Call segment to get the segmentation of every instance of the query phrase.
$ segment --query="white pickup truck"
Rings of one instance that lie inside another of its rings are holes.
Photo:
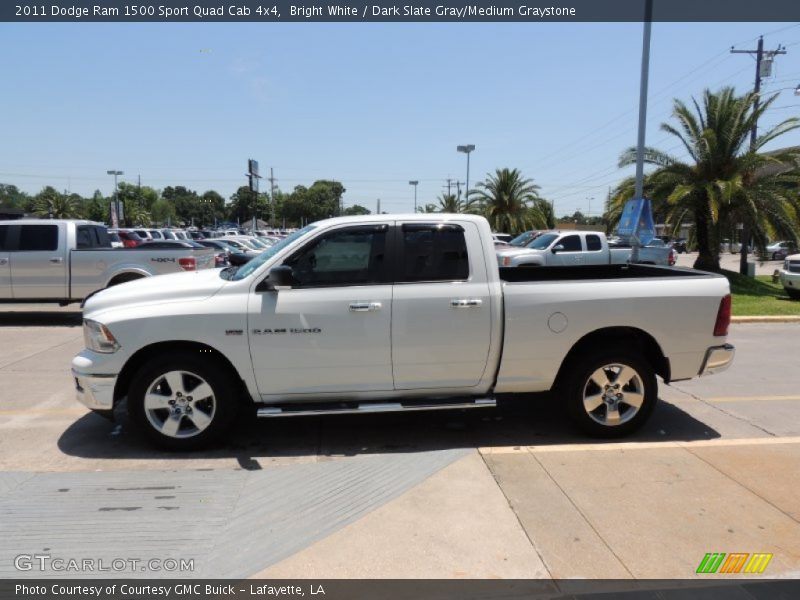
[[[632,432],[648,418],[657,400],[657,373],[666,383],[726,369],[735,352],[726,342],[730,313],[729,285],[724,277],[697,271],[638,265],[613,265],[535,269],[498,268],[488,221],[476,216],[416,214],[343,217],[317,222],[297,231],[241,267],[166,276],[123,284],[95,294],[84,303],[85,348],[71,362],[79,402],[106,415],[125,397],[131,421],[154,443],[177,449],[199,448],[226,433],[241,403],[255,403],[258,416],[272,418],[325,413],[352,413],[482,407],[493,406],[497,399],[550,390],[554,402],[565,403],[577,423],[591,435],[616,436]]]
[[[195,250],[182,248],[173,250],[118,249],[112,248],[105,226],[91,221],[26,219],[22,220],[0,221],[0,302],[57,302],[63,305],[80,301],[97,290],[136,279],[166,273],[203,269],[214,266],[214,254],[212,249]]]
[[[632,250],[631,246],[610,246],[604,233],[589,231],[553,231],[543,233],[535,238],[524,247],[499,247],[496,252],[499,265],[505,267],[565,266],[614,264],[625,264],[631,261]],[[642,246],[639,250],[638,263],[671,266],[675,264],[675,253],[671,248]]]

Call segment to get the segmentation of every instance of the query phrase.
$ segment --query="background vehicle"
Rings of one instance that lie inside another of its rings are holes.
[[[673,247],[677,253],[681,254],[682,253],[688,253],[688,242],[686,238],[676,238],[673,242]]]
[[[118,234],[115,232],[108,232],[108,237],[112,248],[123,248],[124,245]]]
[[[783,267],[779,274],[780,281],[790,298],[800,300],[800,254],[786,256]]]
[[[203,269],[211,266],[212,251],[208,249],[183,248],[175,250],[147,249],[113,249],[104,225],[88,221],[23,219],[12,221],[0,221],[0,302],[56,302],[63,304],[80,301],[96,290],[141,278],[167,273]]]
[[[776,241],[766,247],[767,256],[773,260],[783,260],[792,254],[796,253],[798,250],[797,245],[791,241]]]
[[[86,349],[72,360],[78,399],[92,409],[107,412],[124,396],[133,423],[155,443],[178,449],[199,448],[227,432],[242,399],[255,402],[262,418],[328,413],[493,407],[497,398],[555,389],[554,401],[564,402],[578,425],[595,436],[618,436],[631,432],[647,420],[657,400],[657,373],[667,383],[727,368],[733,357],[733,347],[725,344],[730,314],[729,281],[720,275],[639,265],[607,265],[540,269],[498,269],[489,222],[477,216],[416,214],[346,217],[317,222],[293,234],[242,267],[194,274],[179,274],[102,291],[88,299],[84,307]]]
[[[501,267],[517,267],[622,264],[629,262],[632,252],[631,246],[622,243],[610,247],[604,232],[569,231],[559,232],[550,231],[537,236],[523,248],[497,248],[497,258]],[[670,247],[645,247],[639,249],[639,263],[672,266],[675,261],[674,253]]]
[[[126,230],[112,230],[121,240],[125,248],[134,248],[144,241],[143,238],[134,232]]]

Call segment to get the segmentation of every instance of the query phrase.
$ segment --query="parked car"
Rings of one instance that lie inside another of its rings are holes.
[[[623,243],[610,247],[604,232],[567,231],[561,232],[550,231],[537,236],[523,248],[497,248],[496,255],[501,267],[565,266],[576,265],[624,264],[630,261],[632,254],[632,247]],[[675,255],[671,248],[645,246],[639,248],[638,263],[671,266],[675,264]]]
[[[773,260],[783,260],[790,255],[798,252],[797,245],[791,241],[778,241],[766,246],[766,252],[768,257]]]
[[[800,254],[793,254],[785,258],[783,267],[779,274],[780,281],[789,297],[793,299],[800,300]]]
[[[143,229],[134,229],[130,231],[132,231],[142,238],[143,241],[154,239],[149,230]]]
[[[211,265],[211,249],[189,249],[165,250],[153,248],[141,248],[138,242],[131,248],[113,249],[105,225],[83,220],[52,220],[25,219],[0,222],[0,302],[56,302],[63,305],[79,301],[100,289],[160,274],[203,269]],[[119,232],[121,237],[129,232]]]
[[[564,403],[577,424],[591,435],[611,437],[629,434],[647,421],[658,399],[657,374],[667,383],[727,369],[735,349],[726,343],[731,307],[728,281],[722,275],[641,265],[605,265],[543,269],[498,269],[488,221],[475,215],[396,214],[333,218],[308,225],[239,268],[164,276],[102,291],[87,299],[83,311],[86,346],[71,362],[77,398],[91,409],[113,415],[113,407],[125,397],[132,426],[158,445],[182,450],[202,447],[228,434],[240,407],[255,404],[258,416],[266,418],[326,414],[494,407],[498,396],[529,402],[530,393],[557,389],[551,401]]]
[[[154,240],[165,239],[164,236],[160,230],[156,229],[149,229],[146,231],[150,234],[150,238]]]
[[[123,230],[111,230],[116,233],[121,240],[125,248],[134,248],[144,241],[144,239],[133,231]]]
[[[119,236],[118,233],[109,231],[108,236],[112,248],[123,248],[124,246],[123,242]]]
[[[545,230],[532,230],[523,233],[517,236],[508,242],[510,246],[517,247],[525,247],[541,235],[547,231]]]
[[[680,238],[676,238],[673,242],[673,247],[677,253],[681,254],[682,253],[688,253],[688,242],[686,238]]]

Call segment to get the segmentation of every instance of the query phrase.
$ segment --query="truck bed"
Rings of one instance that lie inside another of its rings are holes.
[[[562,281],[597,280],[622,279],[696,277],[708,276],[713,274],[686,268],[681,268],[636,264],[612,264],[606,265],[527,267],[501,267],[498,272],[501,280],[509,283],[530,282],[540,281],[545,282]]]

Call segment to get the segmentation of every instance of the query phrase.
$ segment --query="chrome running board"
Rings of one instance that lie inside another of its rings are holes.
[[[315,404],[313,408],[303,404],[261,407],[257,411],[257,416],[267,418],[341,414],[357,414],[403,412],[459,409],[482,408],[491,408],[496,406],[496,400],[492,398],[480,398],[475,400],[454,402],[446,401],[425,404],[409,402],[405,403],[368,402],[358,403],[332,403],[328,406],[321,404]]]

